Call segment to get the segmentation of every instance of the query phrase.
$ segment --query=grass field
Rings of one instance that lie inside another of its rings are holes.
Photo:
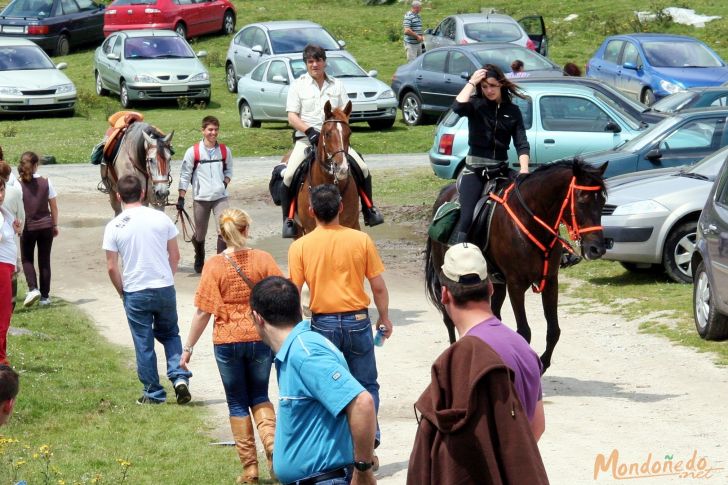
[[[639,10],[656,10],[671,5],[665,2],[640,2],[633,0],[618,0],[607,2],[597,0],[575,1],[546,0],[536,3],[517,3],[495,0],[486,4],[517,18],[538,13],[545,17],[550,38],[550,56],[559,64],[571,61],[582,67],[606,35],[634,31],[657,31],[692,35],[705,41],[724,57],[728,59],[728,47],[725,40],[728,29],[728,4],[706,0],[699,0],[689,3],[699,14],[724,16],[701,29],[664,22],[644,24],[637,22],[633,12]],[[238,12],[237,27],[256,21],[291,19],[309,19],[321,23],[338,39],[343,39],[364,69],[378,69],[380,79],[389,83],[396,68],[404,62],[401,34],[401,19],[408,6],[400,3],[381,6],[366,6],[364,0],[299,0],[295,1],[233,0]],[[77,114],[71,118],[9,118],[0,120],[0,141],[11,163],[25,150],[33,150],[42,155],[53,155],[59,163],[82,163],[87,161],[91,149],[106,130],[106,116],[120,109],[117,97],[99,98],[94,92],[92,66],[93,47],[53,61],[69,63],[67,73],[79,90]],[[224,83],[224,63],[230,36],[209,36],[191,41],[195,50],[207,50],[206,59],[213,82],[213,94],[211,104],[203,110],[192,107],[180,108],[175,104],[139,105],[148,121],[166,131],[175,131],[174,143],[180,156],[183,149],[199,138],[199,121],[206,113],[218,116],[222,123],[221,140],[231,147],[235,156],[273,155],[282,153],[290,146],[290,131],[285,124],[264,124],[262,129],[244,130],[240,127],[234,94],[228,93]],[[372,131],[365,124],[355,125],[353,143],[363,153],[392,153],[425,152],[432,143],[433,126],[407,127],[399,119],[392,130]],[[478,11],[484,3],[474,0],[446,1],[424,1],[422,16],[425,27],[434,27],[445,16],[453,13]],[[569,14],[579,14],[578,19],[568,22],[562,20]]]

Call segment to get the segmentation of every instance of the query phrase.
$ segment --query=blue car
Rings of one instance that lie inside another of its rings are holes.
[[[649,106],[659,99],[687,88],[699,86],[716,86],[728,81],[728,67],[716,53],[699,40],[687,36],[640,33],[608,37],[589,61],[586,68],[586,75],[601,80]]]

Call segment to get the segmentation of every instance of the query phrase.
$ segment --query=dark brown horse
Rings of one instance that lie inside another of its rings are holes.
[[[558,301],[558,274],[562,251],[569,244],[558,235],[560,223],[565,225],[575,243],[581,247],[582,256],[588,260],[598,259],[605,253],[605,246],[600,222],[602,208],[607,197],[603,179],[606,163],[597,168],[577,159],[541,166],[528,176],[518,178],[500,198],[494,208],[489,239],[484,234],[484,220],[475,218],[467,239],[478,245],[488,261],[489,274],[501,274],[506,283],[495,283],[491,303],[493,311],[499,319],[507,292],[515,315],[518,333],[530,342],[531,336],[524,305],[525,293],[529,287],[541,293],[543,310],[547,323],[546,350],[541,356],[544,371],[550,366],[552,354],[560,335],[557,311]],[[455,341],[453,323],[445,311],[440,299],[441,287],[438,276],[447,246],[428,238],[426,250],[426,280],[428,297],[442,313],[451,343]],[[435,203],[433,213],[440,205],[457,197],[455,183],[443,188]]]
[[[347,156],[351,131],[349,124],[349,118],[352,108],[350,101],[343,110],[338,108],[332,110],[330,102],[327,101],[324,107],[325,119],[323,123],[314,161],[309,170],[306,178],[298,191],[297,202],[297,211],[298,237],[310,232],[316,227],[315,221],[309,213],[309,192],[311,188],[324,184],[335,184],[341,193],[344,209],[340,216],[341,225],[359,230],[359,199],[356,184],[350,172],[349,163]]]

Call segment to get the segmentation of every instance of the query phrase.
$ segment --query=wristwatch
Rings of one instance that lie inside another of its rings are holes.
[[[358,470],[363,472],[369,470],[373,467],[374,463],[374,462],[355,461],[354,463],[354,467]]]
[[[185,346],[187,345],[183,346],[183,351],[188,352],[191,354],[193,353],[193,346]]]

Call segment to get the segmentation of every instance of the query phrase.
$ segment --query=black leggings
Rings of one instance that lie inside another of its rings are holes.
[[[472,222],[474,209],[481,195],[484,185],[484,180],[480,174],[471,172],[466,167],[467,172],[463,174],[460,180],[459,191],[459,201],[461,206],[460,217],[457,232],[467,232]]]
[[[21,256],[23,269],[29,290],[38,289],[38,284],[34,262],[34,256],[36,243],[38,247],[38,266],[40,274],[40,292],[42,298],[48,298],[49,294],[51,278],[51,250],[53,239],[53,228],[33,230],[24,230],[20,238],[21,246]]]

